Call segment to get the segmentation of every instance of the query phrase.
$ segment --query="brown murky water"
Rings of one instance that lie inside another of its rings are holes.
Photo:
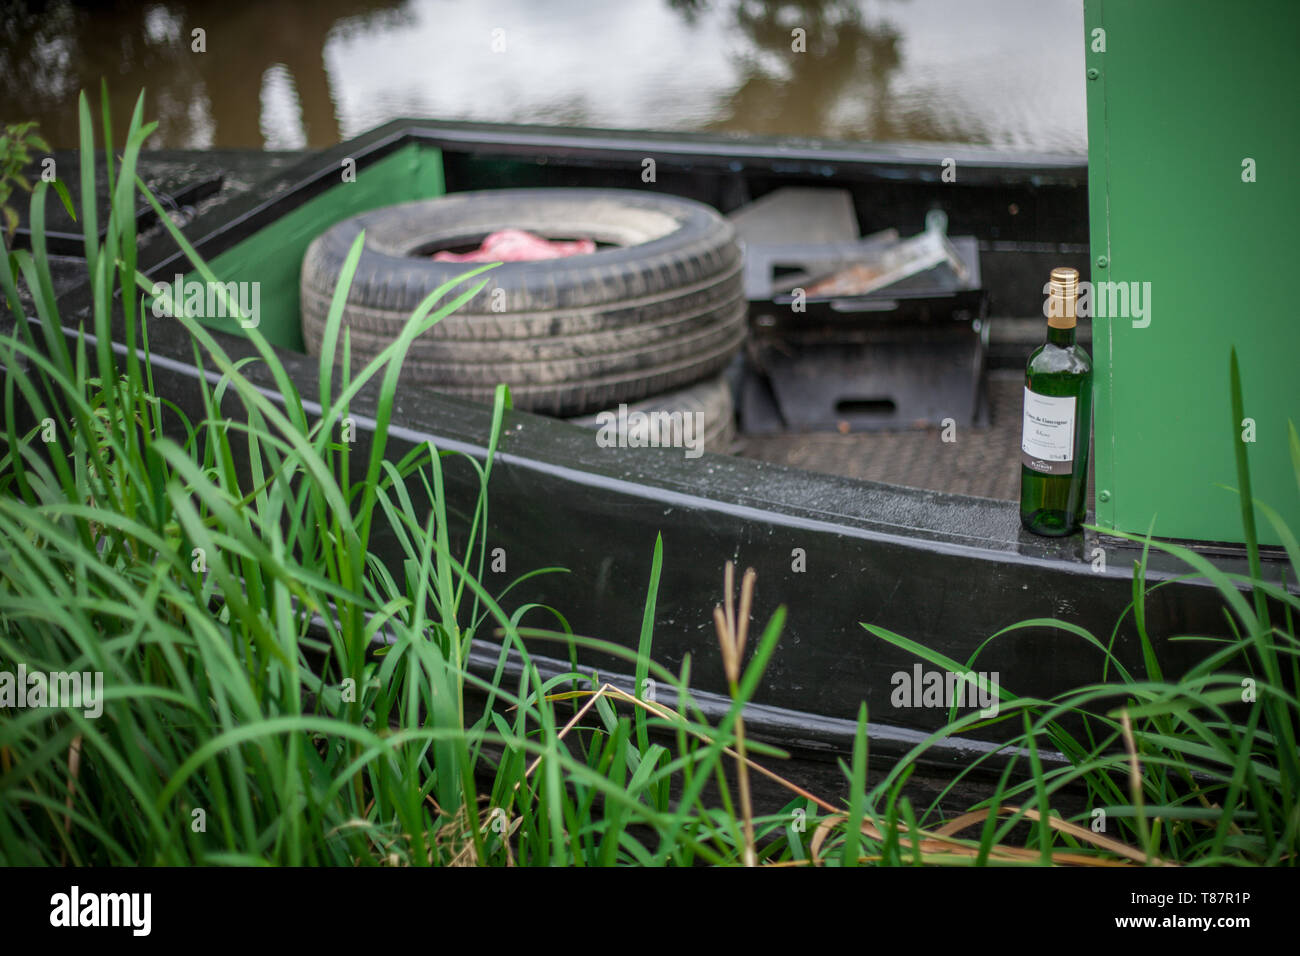
[[[140,88],[147,89],[146,115],[161,122],[151,147],[323,147],[400,116],[671,130],[717,130],[879,141],[949,141],[1046,152],[1081,152],[1086,148],[1082,13],[1080,0],[910,0],[767,2],[756,0],[405,0],[316,0],[310,3],[284,0],[200,0],[190,3],[0,4],[0,123],[33,119],[56,148],[76,144],[76,94],[107,79],[117,119],[123,123]]]

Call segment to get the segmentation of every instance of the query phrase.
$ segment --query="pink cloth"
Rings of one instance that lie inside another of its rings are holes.
[[[572,241],[551,241],[522,230],[514,229],[505,229],[489,234],[478,249],[462,254],[443,251],[433,254],[433,261],[462,262],[512,262],[541,260],[593,253],[596,247],[594,241],[587,239]]]

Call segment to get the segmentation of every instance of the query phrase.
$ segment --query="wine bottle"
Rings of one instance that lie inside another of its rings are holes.
[[[1046,342],[1031,354],[1026,369],[1022,438],[1021,522],[1027,530],[1040,535],[1063,536],[1077,532],[1085,519],[1088,457],[1092,420],[1092,366],[1088,353],[1075,342],[1078,271],[1063,267],[1051,271],[1047,299],[1048,328]]]

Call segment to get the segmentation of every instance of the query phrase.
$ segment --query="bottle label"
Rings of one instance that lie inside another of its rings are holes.
[[[1024,413],[1022,435],[1022,463],[1027,467],[1042,474],[1063,475],[1071,474],[1073,466],[1076,408],[1075,396],[1057,397],[1036,394],[1026,387],[1024,391]]]

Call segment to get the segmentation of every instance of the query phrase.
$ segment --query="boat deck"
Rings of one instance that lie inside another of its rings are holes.
[[[802,433],[740,437],[733,451],[738,456],[790,466],[812,472],[1005,501],[1018,500],[1022,365],[1043,336],[1041,318],[992,318],[988,381],[989,421],[988,427],[958,426],[955,442],[943,443],[940,428],[881,431]],[[205,152],[163,151],[144,153],[140,163],[143,179],[162,195],[207,176],[221,176],[220,189],[195,203],[191,215],[205,213],[261,187],[268,177],[307,156],[302,152],[273,153],[237,150]],[[56,282],[61,293],[82,280],[85,266],[79,258],[53,255]],[[147,242],[162,233],[156,225],[143,229],[141,239]],[[1090,347],[1090,328],[1080,327],[1080,344]],[[76,154],[60,154],[75,168]],[[1094,501],[1090,468],[1089,509]],[[56,221],[62,211],[51,208]],[[77,183],[68,183],[76,196]]]
[[[956,427],[955,441],[944,443],[941,428],[890,431],[742,436],[737,451],[742,456],[817,472],[930,490],[1004,500],[1018,500],[1020,488],[1020,450],[1023,373],[1012,369],[998,369],[989,372],[987,393],[990,405],[989,427]],[[1093,508],[1093,478],[1090,458],[1088,508]]]

